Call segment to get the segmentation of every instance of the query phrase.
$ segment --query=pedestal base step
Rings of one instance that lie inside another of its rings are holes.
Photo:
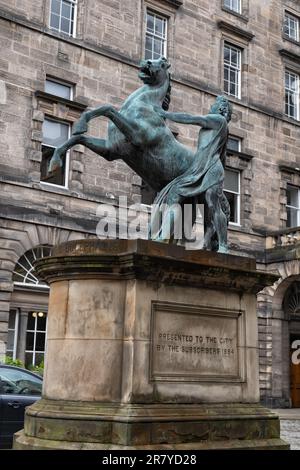
[[[243,440],[217,441],[212,441],[196,443],[176,444],[147,445],[139,446],[125,446],[94,443],[85,443],[62,441],[56,441],[26,437],[23,430],[15,434],[14,449],[17,450],[72,450],[76,451],[81,450],[96,450],[100,451],[109,450],[146,450],[150,451],[161,450],[177,450],[188,451],[193,450],[197,451],[206,450],[289,450],[290,447],[287,443],[280,439]]]
[[[14,449],[96,449],[100,450],[119,449],[187,449],[259,449],[283,449],[289,447],[280,438],[280,423],[277,415],[257,404],[240,404],[236,403],[210,404],[114,404],[54,401],[42,399],[27,409],[24,432],[15,434]]]

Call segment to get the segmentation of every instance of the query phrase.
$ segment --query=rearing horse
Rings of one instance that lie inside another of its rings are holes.
[[[139,78],[143,81],[144,85],[131,94],[126,100],[119,111],[110,105],[105,105],[83,113],[74,127],[72,137],[64,144],[56,149],[50,163],[49,171],[53,170],[56,166],[61,165],[61,156],[70,148],[77,144],[82,144],[109,161],[121,159],[155,190],[159,191],[167,184],[186,170],[193,160],[194,152],[177,141],[163,119],[155,112],[155,107],[162,106],[170,87],[170,78],[168,70],[170,66],[164,57],[157,60],[142,61],[140,68]],[[109,125],[107,139],[99,139],[83,135],[87,130],[89,120],[100,116],[107,116],[111,121]]]
[[[61,158],[67,150],[77,144],[83,145],[109,161],[121,159],[155,190],[159,192],[175,179],[184,175],[193,167],[195,152],[179,143],[166,125],[163,117],[159,113],[157,109],[166,108],[170,86],[169,64],[165,58],[154,60],[142,61],[140,68],[139,77],[144,84],[128,97],[118,112],[112,105],[101,106],[83,113],[75,125],[72,137],[64,144],[56,149],[50,163],[49,170],[53,171],[56,166],[61,166]],[[100,116],[107,116],[111,121],[109,125],[107,139],[102,139],[86,136],[89,120]],[[205,230],[204,247],[216,249],[218,245],[212,246],[214,236],[218,240],[217,230],[211,216],[205,216]],[[214,209],[208,197],[199,196],[191,201],[187,197],[184,202],[193,202],[193,208],[197,199],[202,201],[212,210]],[[222,192],[222,187],[215,184],[216,190],[223,194],[216,196],[225,210],[227,201]]]

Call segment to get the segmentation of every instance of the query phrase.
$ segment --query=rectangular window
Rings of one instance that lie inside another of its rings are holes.
[[[18,336],[19,316],[19,311],[17,310],[11,310],[9,313],[8,332],[7,341],[7,345],[6,354],[11,357],[15,360],[17,357],[17,340]]]
[[[285,114],[289,117],[299,120],[299,75],[294,73],[295,72],[287,71],[285,73]]]
[[[43,123],[43,136],[42,151],[41,174],[41,181],[45,183],[68,187],[69,159],[69,151],[63,158],[63,164],[61,168],[59,168],[52,172],[48,170],[50,161],[53,155],[55,148],[61,145],[67,141],[70,135],[70,124],[48,119],[45,119]]]
[[[167,19],[162,16],[147,10],[146,28],[145,49],[145,59],[156,59],[167,56]]]
[[[227,146],[227,151],[231,152],[229,151],[241,152],[241,139],[237,137],[230,136],[228,137]]]
[[[50,28],[63,33],[69,36],[75,37],[77,8],[77,0],[51,0],[50,13]]]
[[[238,48],[228,43],[224,43],[224,92],[228,95],[240,98],[241,92],[241,49]]]
[[[241,172],[227,169],[225,170],[224,191],[230,205],[230,223],[238,225],[240,224],[240,173]]]
[[[287,227],[298,227],[300,224],[300,204],[299,189],[295,187],[288,185],[287,186],[286,194],[287,196],[287,207],[286,205],[287,213]]]
[[[28,315],[26,335],[25,362],[25,366],[34,365],[38,365],[44,360],[46,339],[47,314],[44,312],[30,312]]]
[[[289,38],[298,42],[299,42],[299,18],[287,12],[285,12],[284,23],[284,34]]]
[[[224,0],[224,5],[225,7],[238,13],[241,14],[241,0]]]
[[[47,78],[45,82],[45,92],[65,99],[72,100],[73,98],[73,87],[70,85],[66,84],[62,82],[56,81],[53,79]]]

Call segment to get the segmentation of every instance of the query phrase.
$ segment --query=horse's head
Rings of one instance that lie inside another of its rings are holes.
[[[154,59],[150,60],[143,60],[140,65],[140,70],[139,77],[143,82],[145,84],[152,86],[159,85],[163,83],[167,80],[169,80],[169,76],[168,69],[171,67],[166,58],[162,57],[155,60]]]

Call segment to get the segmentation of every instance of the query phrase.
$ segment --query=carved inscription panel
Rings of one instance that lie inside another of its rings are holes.
[[[243,312],[181,305],[177,304],[154,302],[152,306],[151,355],[151,379],[157,381],[243,381],[244,331]]]

